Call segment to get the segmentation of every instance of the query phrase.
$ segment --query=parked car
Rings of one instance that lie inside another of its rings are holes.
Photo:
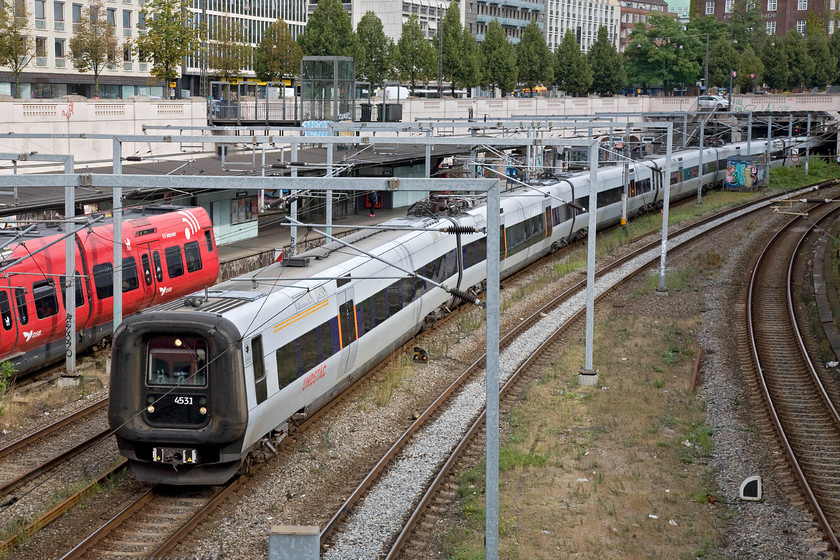
[[[718,109],[729,109],[729,101],[725,97],[718,95],[702,95],[698,97],[698,108],[708,108],[713,110]]]

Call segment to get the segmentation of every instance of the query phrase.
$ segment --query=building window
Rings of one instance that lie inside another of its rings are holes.
[[[829,35],[832,35],[834,31],[834,20],[829,20],[829,24],[828,31]]]
[[[57,22],[64,22],[64,2],[54,2],[54,20]]]
[[[123,28],[131,28],[131,16],[132,12],[129,10],[124,10],[122,11],[123,19]]]
[[[107,11],[107,24],[111,27],[115,27],[116,25],[116,9],[114,8],[108,8]]]
[[[766,22],[766,34],[769,35],[775,35],[776,29],[776,22],[774,21],[770,21]]]
[[[807,26],[806,20],[797,20],[796,25],[796,30],[801,34],[804,36],[806,34],[806,30]]]
[[[777,0],[767,0],[767,11],[770,12],[775,12],[777,9]]]
[[[831,10],[835,10],[835,6],[836,4],[835,0],[830,0],[829,5],[829,9]]]
[[[725,0],[725,13],[732,13],[734,8],[734,0]]]
[[[142,11],[138,13],[137,29],[145,29],[145,16],[143,12]]]
[[[714,0],[708,0],[706,3],[706,7],[705,14],[708,15],[713,15],[714,13],[715,8],[715,4]]]
[[[65,38],[56,38],[54,43],[55,53],[55,58],[65,58]]]
[[[72,19],[73,23],[81,23],[82,17],[82,5],[73,3],[72,8]]]
[[[131,48],[125,48],[124,50],[123,62],[132,62],[132,53]]]
[[[47,57],[46,41],[48,40],[44,37],[36,37],[36,57]]]
[[[798,0],[797,9],[801,11],[807,10],[807,0]]]
[[[36,19],[44,20],[46,18],[45,13],[45,6],[46,0],[35,0],[34,10],[35,18]]]

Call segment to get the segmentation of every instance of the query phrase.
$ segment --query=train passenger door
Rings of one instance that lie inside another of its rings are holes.
[[[352,344],[358,337],[353,291],[352,286],[347,289],[336,293],[336,302],[338,306],[338,318],[341,348],[340,357],[340,362],[338,366],[340,372],[346,372],[352,369],[355,362],[357,345]]]
[[[158,284],[162,279],[162,268],[158,243],[149,242],[138,245],[138,252],[139,262],[136,262],[137,266],[141,293],[140,298],[140,309],[142,309],[150,304],[155,297],[158,288]]]

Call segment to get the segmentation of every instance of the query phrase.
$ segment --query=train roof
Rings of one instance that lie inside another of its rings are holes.
[[[283,260],[218,284],[212,288],[171,302],[155,306],[151,310],[189,311],[193,310],[211,313],[222,313],[250,302],[264,298],[274,292],[284,288],[299,285],[304,286],[331,278],[326,271],[363,255],[361,251],[372,252],[410,233],[412,228],[429,228],[440,224],[440,220],[432,217],[399,217],[379,224],[379,229],[366,229],[306,251],[292,258]],[[386,229],[390,226],[397,229]]]

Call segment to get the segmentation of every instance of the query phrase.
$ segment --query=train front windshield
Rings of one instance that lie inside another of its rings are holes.
[[[207,343],[203,338],[195,336],[169,336],[152,337],[149,341],[147,347],[147,384],[161,386],[187,386],[202,387],[207,385]]]

